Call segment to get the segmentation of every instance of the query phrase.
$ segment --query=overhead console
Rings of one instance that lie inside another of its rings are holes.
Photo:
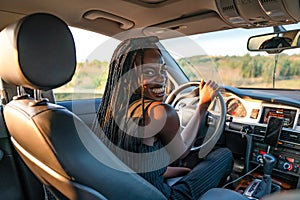
[[[216,0],[217,7],[220,15],[227,23],[234,27],[252,28],[254,27],[277,26],[288,23],[296,23],[300,18],[300,13],[299,0]]]

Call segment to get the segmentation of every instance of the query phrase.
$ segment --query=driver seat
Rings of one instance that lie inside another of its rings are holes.
[[[71,80],[75,70],[76,64],[75,47],[72,35],[66,23],[54,15],[43,13],[36,13],[25,17],[4,29],[0,34],[0,76],[7,83],[18,86],[18,95],[4,107],[4,118],[14,146],[25,163],[46,187],[59,199],[135,199],[166,199],[162,193],[149,183],[132,171],[115,156],[76,115],[61,106],[52,103],[41,97],[41,91],[47,91],[62,86]],[[34,89],[34,98],[25,93],[24,87]]]

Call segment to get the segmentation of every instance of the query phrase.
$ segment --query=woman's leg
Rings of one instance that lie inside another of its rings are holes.
[[[190,172],[180,180],[172,186],[172,190],[170,199],[178,200],[185,199],[197,199],[208,190],[212,188],[217,187],[219,183],[224,177],[229,175],[232,169],[233,159],[232,154],[230,150],[226,148],[220,148],[213,151],[204,159],[197,165],[193,168],[191,172]]]

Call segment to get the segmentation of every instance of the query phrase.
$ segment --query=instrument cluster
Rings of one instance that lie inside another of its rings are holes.
[[[236,98],[231,98],[233,99],[230,99],[226,102],[227,112],[228,115],[238,117],[245,117],[247,113],[247,112],[244,105],[243,104],[240,100]]]

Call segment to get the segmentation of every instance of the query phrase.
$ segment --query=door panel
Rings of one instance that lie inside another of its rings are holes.
[[[91,99],[77,100],[67,101],[57,102],[57,104],[65,107],[69,110],[74,113],[80,118],[91,128],[92,128],[96,115],[98,109],[101,102],[101,99],[99,98],[95,99]]]

